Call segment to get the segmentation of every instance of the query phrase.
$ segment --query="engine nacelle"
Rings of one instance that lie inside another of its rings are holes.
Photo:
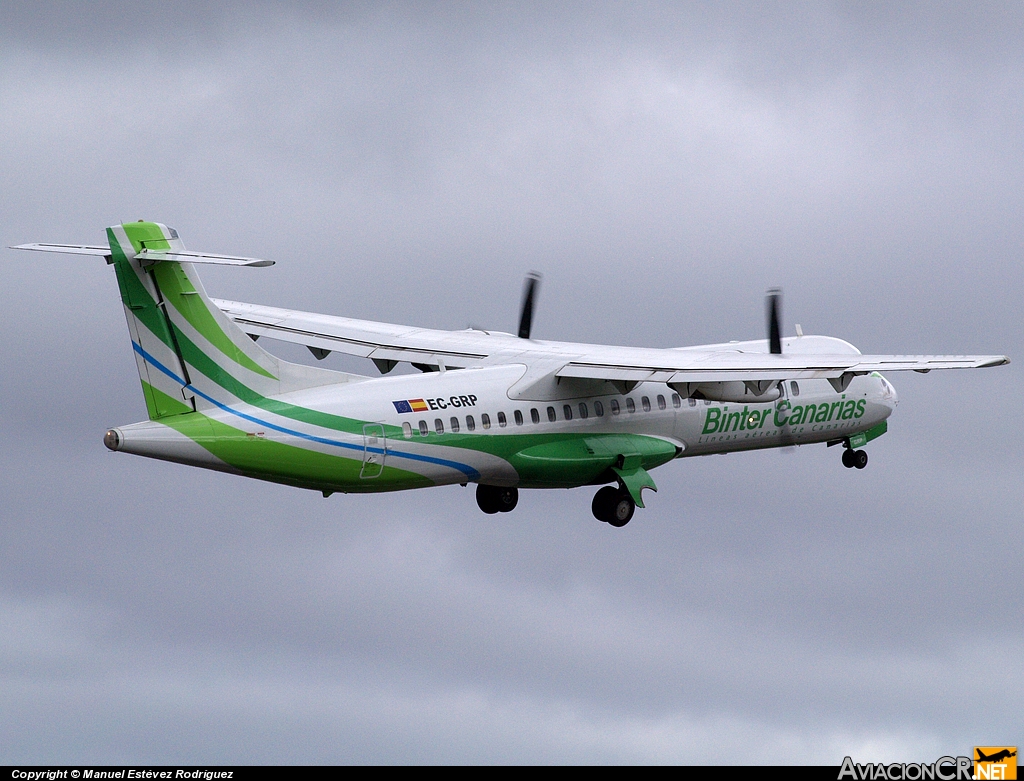
[[[702,383],[669,383],[670,387],[682,396],[721,402],[738,403],[765,403],[774,401],[780,398],[781,394],[778,381],[752,382],[733,381]]]

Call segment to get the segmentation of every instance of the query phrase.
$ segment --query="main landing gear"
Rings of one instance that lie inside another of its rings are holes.
[[[518,502],[518,489],[514,487],[501,487],[478,484],[476,491],[477,504],[484,513],[493,514],[500,512],[510,512],[515,508]]]
[[[868,454],[863,450],[854,450],[850,447],[843,450],[842,459],[842,463],[847,468],[851,468],[864,469],[868,462]]]
[[[628,492],[623,488],[605,486],[598,491],[592,502],[592,512],[597,519],[616,527],[623,527],[630,521],[633,516],[636,506],[634,501]]]

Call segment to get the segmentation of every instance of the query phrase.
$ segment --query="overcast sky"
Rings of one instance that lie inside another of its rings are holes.
[[[534,336],[661,347],[763,336],[763,291],[783,286],[786,329],[843,336],[868,353],[1008,353],[1017,363],[1000,369],[891,376],[902,401],[864,471],[842,469],[838,449],[821,447],[676,461],[653,473],[660,489],[622,530],[597,522],[589,513],[593,489],[524,492],[512,515],[483,516],[470,489],[451,487],[389,495],[332,497],[105,451],[103,430],[146,417],[113,272],[98,259],[0,251],[0,763],[731,762],[929,761],[979,745],[1021,744],[1019,695],[1024,685],[1021,372],[1024,283],[1024,7],[1019,4],[539,4],[287,4],[6,2],[0,6],[0,242],[103,242],[105,226],[142,218],[175,226],[188,248],[276,259],[273,269],[202,269],[213,296],[439,328],[515,328],[523,274],[544,273]],[[331,356],[327,364],[373,373],[372,366]],[[303,348],[284,346],[279,354],[304,361]]]

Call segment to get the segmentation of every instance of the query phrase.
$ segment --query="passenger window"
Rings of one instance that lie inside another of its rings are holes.
[[[697,401],[694,397],[689,397],[688,400],[688,404],[690,407],[694,407],[697,405]]]
[[[598,417],[603,417],[604,413],[604,409],[603,405],[601,401],[595,401],[594,404],[595,415]]]
[[[549,422],[555,422],[557,418],[555,408],[552,406],[548,406],[546,411],[547,413],[547,417]]]
[[[450,420],[450,429],[452,433],[458,433],[460,429],[459,421],[457,417],[452,417]]]
[[[427,422],[424,420],[420,420],[418,423],[419,431],[421,436],[427,436],[429,430]]]
[[[531,419],[533,424],[540,424],[540,415],[539,411],[535,408],[531,408]]]
[[[612,415],[616,416],[620,414],[620,406],[618,400],[614,398],[610,400],[610,407]]]
[[[666,401],[664,395],[658,395],[656,399],[659,410],[666,410]]]
[[[563,415],[565,420],[568,421],[572,420],[573,414],[571,405],[565,404],[563,407]]]
[[[672,399],[673,407],[678,409],[681,405],[681,398],[678,393],[672,393]]]
[[[524,420],[523,415],[521,411],[517,409],[518,410],[514,410],[514,419],[517,426],[523,425]]]
[[[435,429],[436,433],[440,435],[444,433],[444,425],[442,419],[435,419]]]
[[[651,409],[651,404],[649,398],[646,396],[642,396],[641,401],[642,407],[644,412],[649,412]]]
[[[507,420],[504,412],[497,412],[497,420],[499,427],[506,427],[507,423]]]
[[[473,415],[468,415],[466,418],[466,424],[467,430],[471,432],[475,430],[475,421]]]
[[[799,396],[800,392],[798,384],[796,381],[791,381],[790,385],[793,397]]]
[[[587,419],[589,415],[587,404],[584,401],[579,404],[579,412],[581,419]]]
[[[490,417],[486,412],[481,415],[481,422],[482,428],[486,430],[490,428],[491,424]]]
[[[626,406],[627,412],[631,414],[635,412],[635,404],[632,398],[628,397],[626,399]]]
[[[412,428],[410,422],[403,422],[402,426],[403,434],[404,438],[409,439],[412,435]]]

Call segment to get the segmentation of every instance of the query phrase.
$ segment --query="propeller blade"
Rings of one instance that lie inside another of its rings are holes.
[[[535,272],[531,272],[527,277],[525,281],[518,335],[520,338],[529,339],[532,325],[533,313],[535,298],[541,275]]]
[[[781,301],[781,290],[777,288],[773,288],[768,291],[766,300],[767,306],[768,336],[770,351],[771,354],[782,354],[780,319]]]

